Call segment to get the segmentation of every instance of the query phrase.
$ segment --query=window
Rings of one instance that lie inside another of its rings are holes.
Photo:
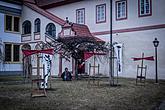
[[[22,28],[22,34],[31,34],[31,22],[26,20],[26,21],[23,22],[22,26],[23,30]]]
[[[100,4],[102,5],[97,5],[96,8],[96,23],[99,23],[106,22],[106,4]]]
[[[83,9],[77,9],[76,12],[76,23],[81,24],[85,24],[85,8],[81,8]]]
[[[20,48],[20,45],[13,45],[13,60],[14,62],[18,62],[19,60],[19,56],[20,56],[19,52]]]
[[[14,17],[14,30],[15,32],[19,32],[19,18],[18,17]]]
[[[10,44],[5,44],[5,61],[11,61],[11,49],[12,45]]]
[[[40,32],[40,19],[38,17],[35,21],[35,25],[34,23],[35,27],[34,33],[35,32]]]
[[[120,1],[116,1],[116,20],[120,20],[127,19],[127,1],[126,0],[122,0]]]
[[[8,62],[19,62],[20,60],[20,45],[14,44],[5,44],[5,61]]]
[[[46,27],[46,34],[54,38],[56,37],[56,28],[54,24],[53,23],[49,23]]]
[[[8,31],[12,31],[12,16],[10,16],[6,15],[6,30]]]
[[[5,17],[5,30],[8,31],[15,32],[19,32],[19,27],[20,23],[19,25],[20,21],[20,18],[15,16],[7,15]]]
[[[139,0],[139,14],[140,18],[142,16],[150,16],[151,14],[151,10],[152,12],[151,7],[151,0]]]

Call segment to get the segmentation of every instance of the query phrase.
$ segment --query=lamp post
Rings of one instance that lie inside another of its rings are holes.
[[[158,82],[158,78],[157,65],[157,48],[159,44],[159,42],[156,37],[155,40],[153,42],[155,49],[155,69],[156,75],[155,78],[157,84]]]

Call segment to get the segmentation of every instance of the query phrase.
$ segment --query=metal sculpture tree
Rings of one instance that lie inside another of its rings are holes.
[[[79,59],[83,60],[84,51],[85,52],[104,52],[108,54],[108,46],[104,43],[106,42],[98,38],[93,36],[90,32],[89,28],[86,25],[73,23],[68,21],[68,18],[66,18],[66,23],[62,26],[62,30],[61,31],[56,39],[51,38],[49,35],[46,35],[47,38],[52,39],[47,41],[47,44],[54,48],[55,53],[57,53],[61,52],[62,57],[66,58],[67,59],[71,57],[75,59],[76,66],[77,64]],[[77,72],[77,65],[75,69]]]
[[[95,38],[93,37],[88,37],[90,38],[84,37],[69,37],[65,38],[60,38],[56,39],[53,43],[49,43],[49,45],[53,46],[56,52],[61,51],[63,51],[62,55],[68,57],[73,57],[75,59],[79,59],[81,58],[81,54],[83,54],[83,52],[88,52],[96,50],[96,51],[107,52],[108,49],[107,48],[105,44],[105,42],[97,42]]]
[[[108,53],[108,49],[107,46],[104,41],[102,41],[98,42],[95,37],[68,37],[62,38],[60,37],[51,42],[47,42],[47,44],[54,48],[55,53],[59,53],[57,52],[62,51],[61,55],[65,58],[67,59],[71,57],[75,59],[75,63],[76,63],[75,65],[77,65],[77,61],[80,59],[82,60],[82,55],[83,57],[84,52],[94,52],[94,50],[97,52],[104,52]],[[76,75],[77,75],[77,71],[78,67],[76,66],[75,71],[76,71]]]
[[[93,36],[90,32],[87,26],[86,25],[73,23],[68,21],[68,18],[66,18],[66,23],[62,26],[62,30],[61,31],[58,35],[58,38],[55,39],[51,39],[51,42],[47,42],[50,46],[54,47],[56,53],[57,52],[61,51],[63,52],[63,56],[70,57],[74,57],[72,58],[78,59],[80,58],[82,53],[85,52],[94,51],[94,50],[98,51],[102,51],[107,52],[108,49],[106,45],[105,47],[105,41],[102,40],[98,38]],[[68,32],[65,32],[66,31]]]

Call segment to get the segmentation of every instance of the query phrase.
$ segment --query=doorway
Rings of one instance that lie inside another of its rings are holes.
[[[78,65],[77,63],[78,67],[78,74],[85,74],[85,65],[84,52],[81,52],[80,55],[80,59],[78,59]]]

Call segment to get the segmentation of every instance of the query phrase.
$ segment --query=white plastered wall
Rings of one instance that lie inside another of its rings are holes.
[[[158,78],[161,79],[165,79],[165,58],[164,60],[165,52],[165,48],[164,50],[165,44],[164,45],[165,39],[164,37],[165,33],[165,29],[154,29],[152,30],[131,32],[127,32],[123,33],[113,34],[113,42],[115,42],[123,44],[123,72],[118,76],[126,77],[130,77],[135,78],[136,76],[136,68],[139,63],[140,66],[141,62],[142,61],[133,61],[132,57],[141,57],[143,52],[144,52],[144,57],[155,56],[155,49],[153,45],[153,41],[155,37],[157,37],[160,43],[159,42],[158,51]],[[155,77],[155,62],[153,61],[146,61],[145,59],[144,64],[145,65],[147,65],[147,78],[152,79],[156,78]],[[110,35],[105,35],[103,36],[97,36],[100,38],[108,42]]]
[[[43,41],[45,42],[45,31],[47,24],[52,23],[54,23],[56,27],[56,36],[58,36],[58,34],[61,30],[61,26],[58,24],[45,17],[29,8],[27,6],[23,6],[22,17],[22,24],[25,20],[29,20],[31,22],[32,28],[31,30],[32,34],[31,33],[32,40],[24,43],[29,43],[31,45],[32,49],[36,49],[35,48],[36,43],[34,42]],[[40,34],[41,36],[41,40],[34,40],[34,23],[35,19],[37,19],[38,17],[41,21],[41,29]],[[59,72],[59,56],[60,55],[56,54],[53,56],[52,67],[52,75],[56,75],[57,76]]]
[[[51,13],[56,15],[63,19],[66,19],[67,16],[71,22],[76,22],[76,10],[78,9],[85,8],[85,23],[89,28],[92,33],[95,32],[109,31],[110,29],[110,1],[108,0],[85,0],[83,1],[77,2],[65,5],[60,6],[53,8],[47,9],[47,11],[51,12]],[[127,19],[123,20],[116,20],[116,7],[115,2],[118,0],[113,0],[113,11],[112,9],[113,15],[112,20],[113,30],[125,29],[129,28],[133,28],[147,26],[163,24],[165,24],[164,22],[165,16],[165,11],[164,3],[165,5],[165,0],[152,0],[152,15],[150,16],[143,17],[139,17],[138,12],[138,0],[127,0]],[[106,22],[102,23],[96,23],[96,5],[100,5],[101,4],[106,4]]]

